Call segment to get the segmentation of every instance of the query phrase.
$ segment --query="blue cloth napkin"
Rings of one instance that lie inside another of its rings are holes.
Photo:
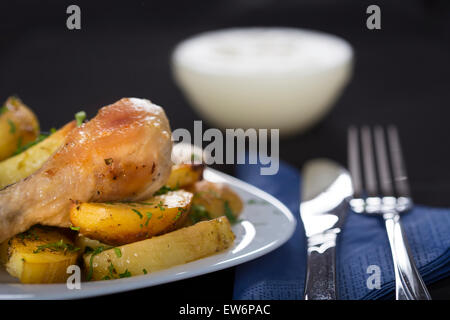
[[[234,294],[234,299],[303,299],[306,267],[306,243],[303,225],[299,216],[299,191],[301,184],[299,173],[297,169],[285,163],[281,163],[278,174],[271,176],[261,176],[259,165],[238,165],[237,170],[237,177],[273,195],[281,201],[292,211],[298,222],[295,233],[289,241],[278,249],[262,257],[236,267]],[[394,275],[392,259],[384,224],[381,218],[364,216],[349,212],[342,232],[338,240],[337,255],[338,291],[339,299],[386,299],[394,297]],[[450,275],[450,209],[424,207],[416,205],[412,211],[402,216],[402,223],[415,260],[424,281],[428,284]],[[381,274],[381,289],[369,289],[366,283],[372,272],[367,270],[370,265],[380,266]]]

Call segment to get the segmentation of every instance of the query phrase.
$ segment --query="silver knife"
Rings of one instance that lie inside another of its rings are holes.
[[[302,170],[302,188],[300,212],[307,238],[307,270],[305,290],[304,296],[305,300],[333,300],[337,298],[336,281],[336,239],[341,230],[348,208],[348,203],[353,194],[352,182],[349,172],[334,161],[326,159],[316,159],[306,163]]]

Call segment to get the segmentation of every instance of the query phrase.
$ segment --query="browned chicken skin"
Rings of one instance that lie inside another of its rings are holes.
[[[171,166],[171,151],[172,147],[170,126],[163,109],[146,100],[133,98],[123,98],[115,103],[100,109],[96,117],[70,132],[64,143],[44,164],[37,172],[23,180],[0,191],[0,242],[18,233],[26,230],[34,224],[38,224],[66,227],[70,226],[69,209],[73,200],[93,202],[121,200],[139,200],[148,198],[164,184],[170,174]]]

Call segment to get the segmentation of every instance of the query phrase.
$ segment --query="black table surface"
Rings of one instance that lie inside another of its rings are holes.
[[[399,128],[415,201],[422,204],[438,206],[450,206],[450,149],[447,144],[450,134],[450,7],[448,1],[377,1],[382,13],[382,30],[371,31],[365,28],[367,1],[314,1],[310,0],[220,1],[197,0],[183,1],[131,1],[115,4],[105,1],[18,1],[3,1],[0,6],[0,100],[15,93],[38,114],[43,129],[60,126],[72,118],[75,111],[84,110],[92,117],[98,108],[125,96],[146,97],[165,108],[173,128],[193,129],[193,120],[201,118],[190,107],[174,83],[170,69],[170,52],[180,40],[202,31],[239,26],[289,26],[321,30],[344,37],[355,47],[354,73],[352,80],[330,114],[318,125],[304,134],[282,139],[280,145],[280,158],[300,168],[307,159],[324,156],[346,163],[346,128],[351,124],[396,124]],[[232,298],[234,268],[177,282],[110,296],[107,299],[144,298],[172,299],[175,292],[177,300],[220,300]],[[82,11],[82,30],[69,32],[66,27],[66,7],[73,3],[78,4]],[[439,299],[450,299],[450,279],[445,279],[429,286],[432,296]],[[225,172],[233,173],[233,167],[221,167]]]

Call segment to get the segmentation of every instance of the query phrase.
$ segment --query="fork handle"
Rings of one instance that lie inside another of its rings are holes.
[[[382,214],[384,219],[393,258],[396,286],[396,300],[431,300],[431,297],[416,267],[408,245],[406,236],[400,223],[400,213],[393,211]]]

